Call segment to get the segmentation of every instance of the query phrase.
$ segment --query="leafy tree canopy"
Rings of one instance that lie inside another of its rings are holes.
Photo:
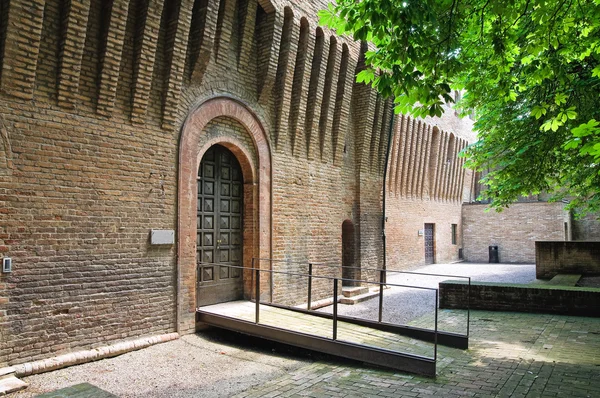
[[[520,197],[547,191],[555,194],[555,199],[569,198],[572,208],[598,212],[600,204],[600,0],[338,0],[320,13],[321,22],[356,39],[372,43],[374,48],[365,55],[368,68],[357,76],[358,81],[370,84],[383,94],[395,97],[396,111],[417,116],[442,115],[444,102],[452,102],[452,90],[464,90],[465,94],[457,105],[463,114],[475,111],[475,126],[479,140],[465,150],[468,166],[477,170],[490,170],[483,182],[488,186],[484,199],[491,199],[492,206],[500,210]]]

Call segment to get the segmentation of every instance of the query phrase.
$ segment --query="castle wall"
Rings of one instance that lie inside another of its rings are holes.
[[[278,261],[261,267],[276,271],[298,271],[310,261],[338,266],[319,270],[325,276],[341,276],[342,224],[348,219],[355,227],[355,265],[375,269],[383,266],[381,228],[381,190],[392,104],[369,88],[354,82],[365,47],[317,26],[315,11],[322,3],[273,1],[133,0],[98,1],[13,0],[0,5],[2,55],[0,59],[0,253],[13,259],[13,272],[0,275],[0,365],[21,363],[107,342],[174,331],[192,333],[195,304],[195,241],[193,207],[182,209],[184,195],[193,195],[181,180],[195,181],[199,157],[207,144],[223,143],[231,147],[249,178],[243,192],[250,198],[245,205],[244,266],[251,266],[251,257],[266,256]],[[417,145],[419,134],[412,135],[415,145],[398,151],[406,133],[396,117],[397,134],[391,156],[388,209],[393,263],[402,266],[419,259],[416,230],[423,222],[436,222],[439,261],[456,257],[456,247],[447,245],[447,223],[460,223],[458,200],[467,182],[456,155],[468,138],[440,123],[438,145],[445,145],[443,160],[433,162],[434,146]],[[302,303],[305,283],[275,274],[263,290],[279,303]],[[168,229],[176,232],[175,245],[151,246],[149,237],[151,229]],[[330,295],[330,281],[315,283],[314,300]],[[433,136],[436,120],[421,124]],[[411,178],[399,173],[401,163]],[[201,120],[212,111],[212,120]],[[246,278],[245,291],[252,289]]]

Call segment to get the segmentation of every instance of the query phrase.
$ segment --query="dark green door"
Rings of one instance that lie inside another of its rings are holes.
[[[242,269],[226,266],[231,265],[242,266],[242,233],[243,183],[240,165],[234,155],[227,149],[219,145],[215,145],[206,152],[202,159],[198,174],[197,252],[198,266],[197,297],[197,306],[207,305],[241,299],[243,295]]]

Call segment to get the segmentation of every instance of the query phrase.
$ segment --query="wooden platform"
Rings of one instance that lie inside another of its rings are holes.
[[[337,321],[337,335],[334,336],[334,321],[329,319],[266,305],[259,305],[259,322],[256,324],[256,304],[248,301],[235,301],[197,308],[198,321],[212,325],[289,344],[395,369],[432,376],[435,376],[435,364],[436,354],[435,345],[408,337],[343,321]]]

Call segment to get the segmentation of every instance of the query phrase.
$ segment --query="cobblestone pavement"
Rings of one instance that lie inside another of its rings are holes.
[[[600,319],[533,314],[474,311],[472,315],[472,337],[469,350],[465,351],[443,347],[439,348],[438,377],[432,379],[378,369],[346,364],[340,365],[333,362],[316,362],[270,382],[237,395],[236,398],[265,397],[425,397],[433,396],[458,397],[600,397]]]
[[[470,350],[460,350],[439,346],[438,375],[435,379],[400,373],[294,349],[281,351],[281,347],[242,337],[235,341],[225,331],[185,336],[181,339],[110,359],[25,378],[30,385],[29,390],[12,395],[23,398],[86,381],[121,397],[360,397],[427,397],[432,396],[455,397],[600,397],[600,319],[551,315],[479,311],[472,311]],[[417,324],[431,322],[426,318],[421,318]]]
[[[81,383],[87,382],[123,398],[200,397],[428,397],[600,397],[600,318],[571,317],[555,315],[481,311],[471,311],[470,350],[460,350],[439,346],[436,379],[400,373],[345,360],[214,329],[112,358],[25,378],[30,387],[25,391],[12,394],[13,398],[30,398],[38,394]],[[441,319],[461,325],[465,317],[465,311],[440,310]],[[422,315],[410,324],[429,328],[433,324],[432,315]],[[523,279],[531,279],[531,270],[525,266],[505,270],[512,276],[517,272],[524,275]],[[464,274],[465,269],[456,269],[457,273]]]

